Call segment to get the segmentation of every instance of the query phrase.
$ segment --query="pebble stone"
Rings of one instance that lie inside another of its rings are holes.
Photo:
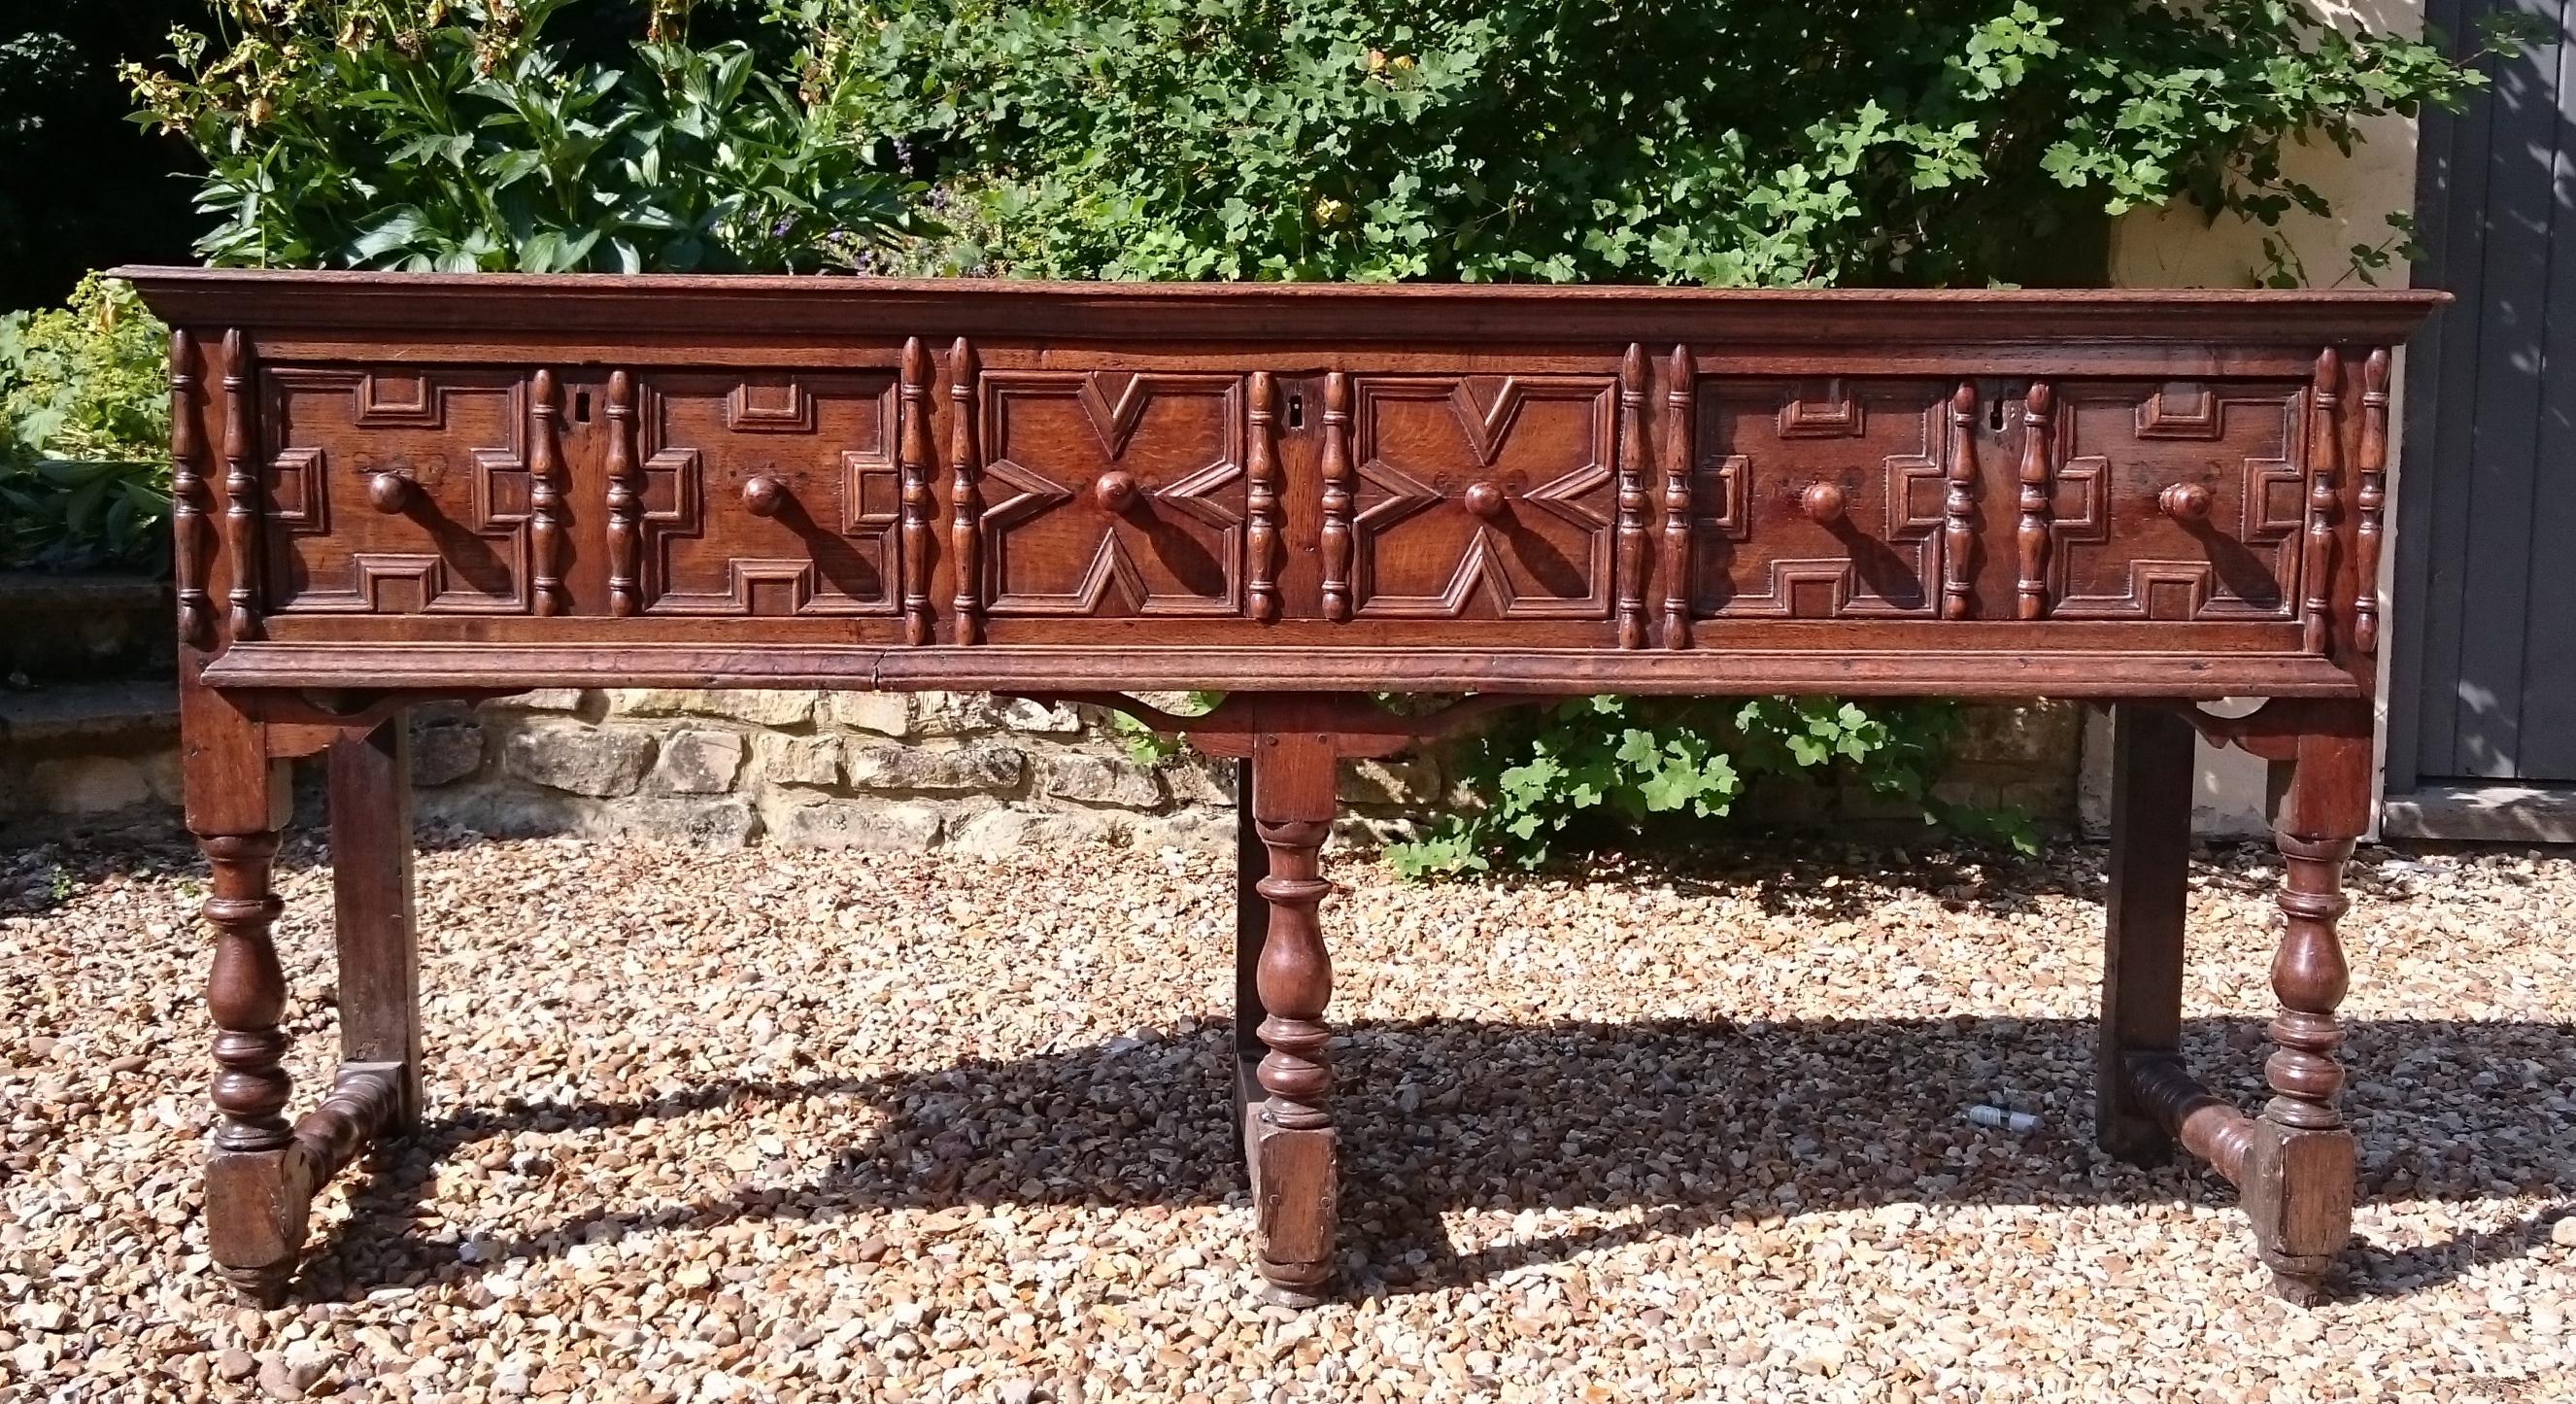
[[[1009,1404],[1710,1400],[2547,1401],[2576,1398],[2576,859],[2512,850],[2364,850],[2352,872],[2349,1114],[2358,1128],[2363,1203],[2334,1300],[2306,1310],[2270,1298],[2227,1186],[2186,1163],[2137,1170],[2093,1149],[2091,1075],[2103,889],[2100,847],[2065,843],[2032,860],[1948,849],[1742,844],[1683,863],[1616,860],[1469,885],[1407,886],[1365,856],[1334,858],[1335,1105],[1344,1135],[1344,1296],[1303,1315],[1255,1301],[1247,1198],[1230,1124],[1231,860],[1074,842],[1002,858],[429,836],[418,868],[430,1112],[418,1136],[323,1194],[298,1298],[274,1312],[238,1306],[208,1271],[197,1168],[207,1129],[202,865],[184,850],[22,848],[0,856],[0,1402],[323,1398],[398,1401],[1004,1401]],[[2186,1054],[2225,1095],[2258,1101],[2278,858],[2249,845],[2202,851],[2191,870]],[[307,1106],[334,1044],[327,871],[301,839],[280,856],[293,1071]],[[1969,1123],[1972,1104],[2035,1115],[2025,1135]]]

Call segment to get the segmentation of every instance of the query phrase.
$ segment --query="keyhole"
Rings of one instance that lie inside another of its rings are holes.
[[[574,422],[586,424],[591,420],[591,397],[588,391],[576,392],[574,400]]]
[[[2005,401],[1999,397],[1990,402],[1989,413],[1990,429],[1994,432],[2001,432],[2004,426]]]
[[[1302,427],[1302,395],[1292,394],[1287,399],[1286,424],[1291,431]]]

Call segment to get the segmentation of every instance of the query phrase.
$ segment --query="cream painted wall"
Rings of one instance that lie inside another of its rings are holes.
[[[2356,285],[2348,250],[2356,243],[2378,244],[2392,236],[2385,215],[2414,208],[2417,128],[2413,119],[2393,116],[2366,122],[2363,141],[2349,159],[2322,138],[2289,151],[2284,170],[2323,192],[2335,211],[2330,220],[2292,211],[2277,230],[2297,254],[2313,286]],[[2264,265],[2261,241],[2270,230],[2226,215],[2213,224],[2187,203],[2179,207],[2133,213],[2114,224],[2110,244],[2112,282],[2121,286],[2254,286]],[[2194,811],[2195,827],[2206,836],[2265,833],[2266,766],[2240,751],[2214,749],[2202,742]],[[2339,21],[2418,36],[2423,28],[2424,0],[2312,0],[2318,10]],[[2089,824],[2107,816],[2108,717],[2090,712],[2086,735],[2083,805]],[[2407,272],[2402,264],[2378,275],[2383,285],[2403,285]],[[2394,414],[2402,415],[2404,365],[2400,358]],[[2400,491],[2401,463],[2392,465],[2391,491]],[[2383,567],[2393,566],[2395,551],[2383,551]],[[2392,445],[2403,440],[2392,424]]]

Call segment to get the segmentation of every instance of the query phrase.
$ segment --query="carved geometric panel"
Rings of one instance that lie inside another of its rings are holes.
[[[893,614],[899,606],[899,477],[895,453],[895,382],[891,372],[740,373],[652,372],[638,377],[636,424],[641,506],[640,592],[646,616],[871,616]],[[766,489],[774,508],[764,517],[750,508],[746,488],[755,500]]]
[[[528,420],[524,381],[517,373],[480,369],[380,371],[273,366],[262,370],[260,418],[268,508],[268,575],[271,608],[277,613],[512,614],[530,610]],[[394,511],[381,510],[369,497],[373,479],[389,474],[405,483]]]
[[[1699,383],[1697,448],[1692,487],[1692,609],[1700,617],[1852,618],[1924,616],[1938,606],[1950,383],[1836,378],[1799,381],[1703,380]]]
[[[1227,615],[1240,610],[1246,492],[1242,379],[1235,375],[1000,370],[982,374],[981,584],[984,607],[993,616],[1141,617]]]
[[[1353,585],[1356,617],[1402,619],[1607,619],[1612,589],[1616,382],[1608,376],[1361,376],[1355,382],[1354,451],[1356,490]]]
[[[2292,382],[2060,382],[2049,585],[2051,618],[2230,621],[2294,618],[2298,541],[2306,489],[2299,469],[2300,387]],[[2162,505],[2167,488],[2193,487],[2205,492],[2209,510],[2198,520],[2176,517]]]

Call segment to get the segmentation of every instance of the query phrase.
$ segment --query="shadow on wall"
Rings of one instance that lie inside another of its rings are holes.
[[[2185,1162],[2149,1171],[2104,1161],[2090,1147],[2091,1021],[1961,1019],[1507,1025],[1451,1020],[1359,1024],[1336,1039],[1347,1292],[1368,1296],[1469,1287],[1515,1267],[1737,1220],[1896,1204],[2232,1203],[2233,1189]],[[1234,1041],[1222,1021],[1040,1056],[862,1078],[717,1083],[647,1100],[512,1104],[437,1117],[353,1193],[353,1215],[308,1257],[301,1292],[349,1297],[405,1279],[466,1280],[513,1259],[556,1257],[574,1245],[737,1222],[1014,1203],[1177,1206],[1241,1201],[1243,1181],[1227,1103]],[[2563,1089],[2576,1083],[2576,1028],[2532,1023],[2365,1021],[2350,1025],[2349,1060],[2361,1073],[2345,1102],[2362,1135],[2364,1203],[2568,1192],[2576,1129]],[[678,1206],[598,1199],[580,1186],[583,1133],[636,1121],[744,1111],[809,1099],[865,1102],[878,1126],[814,1178],[752,1176]],[[546,1133],[559,1220],[525,1236],[485,1243],[470,1264],[412,1213],[444,1160],[486,1157],[517,1132]],[[2365,1243],[2347,1258],[2355,1293],[2394,1296],[2445,1282],[2479,1264],[2535,1251],[2573,1206],[2564,1202],[2496,1230],[2397,1250]],[[1496,1248],[1461,1250],[1443,1228],[1443,1211],[1642,1208],[1635,1220]],[[2253,1105],[2262,1054],[2257,1020],[2198,1021],[2186,1028],[2186,1053],[2242,1104]],[[2037,1089],[2044,1130],[2021,1140],[1966,1125],[1962,1107],[2000,1086]],[[2470,1099],[2423,1096],[2427,1069],[2463,1088],[2481,1071],[2519,1068]]]

